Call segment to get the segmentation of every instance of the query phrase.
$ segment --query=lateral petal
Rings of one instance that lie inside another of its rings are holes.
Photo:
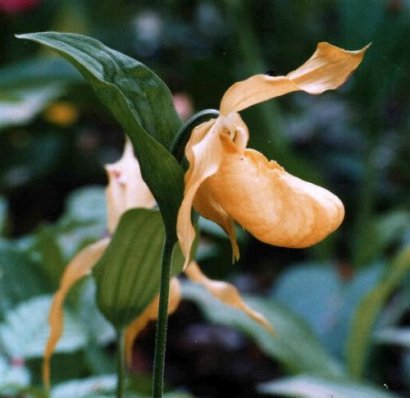
[[[344,208],[342,203],[335,195],[323,188],[297,178],[288,173],[274,161],[269,161],[260,153],[250,148],[240,152],[229,140],[223,140],[224,150],[224,158],[217,173],[206,180],[203,184],[201,189],[211,192],[213,197],[231,217],[258,239],[266,243],[277,246],[299,248],[310,246],[322,240],[340,225],[344,217]]]
[[[76,282],[90,273],[92,269],[104,252],[110,241],[108,237],[86,247],[77,254],[67,266],[61,279],[59,288],[55,294],[52,303],[49,315],[49,320],[50,330],[44,354],[43,371],[43,378],[45,386],[48,388],[50,384],[50,363],[51,357],[60,338],[63,332],[63,307],[64,301],[70,289]]]
[[[134,342],[137,337],[150,321],[157,319],[158,315],[159,296],[158,294],[146,308],[141,315],[137,318],[126,328],[125,335],[125,356],[126,362],[130,367],[132,360],[132,350]],[[179,280],[176,278],[172,278],[170,284],[170,295],[168,307],[168,314],[172,314],[177,308],[181,300],[181,289]]]
[[[305,63],[295,70],[284,76],[272,76],[261,74],[253,76],[243,81],[238,82],[232,85],[225,93],[221,101],[220,110],[224,116],[232,112],[238,112],[251,106],[264,101],[295,91],[301,90],[311,94],[319,94],[325,91],[335,89],[344,83],[353,71],[358,67],[362,60],[365,52],[368,46],[356,51],[348,51],[337,47],[325,42],[318,43],[315,53]]]
[[[241,311],[268,330],[269,332],[274,333],[273,328],[263,315],[249,307],[242,299],[236,287],[229,283],[210,279],[203,274],[196,262],[192,261],[186,269],[185,273],[190,280],[201,285],[208,290],[210,294],[225,304]]]
[[[191,219],[191,211],[194,199],[197,192],[203,181],[217,172],[222,158],[222,153],[220,139],[220,129],[224,127],[218,121],[212,120],[201,124],[194,129],[186,148],[186,156],[189,162],[189,168],[185,175],[185,187],[183,200],[179,210],[177,222],[177,233],[182,252],[185,258],[184,269],[190,260],[190,254],[193,242],[195,238],[195,231]]]

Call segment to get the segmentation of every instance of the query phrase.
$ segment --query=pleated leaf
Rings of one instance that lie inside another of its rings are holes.
[[[134,149],[140,164],[143,177],[153,194],[161,210],[169,236],[175,237],[175,229],[176,219],[183,191],[183,171],[177,161],[169,152],[170,145],[181,124],[172,102],[172,97],[168,88],[160,78],[143,64],[129,57],[106,46],[94,39],[77,34],[50,32],[19,35],[19,38],[35,41],[56,51],[74,65],[91,85],[101,102],[107,106],[133,142]]]
[[[97,303],[104,316],[117,328],[125,327],[139,315],[153,299],[159,290],[161,267],[161,258],[165,232],[160,213],[156,210],[140,209],[134,209],[125,213],[122,217],[110,244],[103,256],[94,268],[94,274],[97,284]],[[181,269],[183,260],[180,256],[174,254],[174,271]]]

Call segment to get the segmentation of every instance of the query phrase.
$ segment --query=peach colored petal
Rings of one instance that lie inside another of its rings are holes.
[[[274,333],[273,328],[263,315],[249,307],[242,299],[237,289],[229,283],[210,279],[203,274],[196,262],[192,261],[185,270],[185,273],[190,280],[201,285],[208,290],[211,294],[213,296],[225,304],[241,311],[261,325],[270,332]]]
[[[125,355],[127,363],[130,367],[132,359],[132,350],[134,342],[140,333],[147,325],[151,321],[157,319],[158,315],[159,294],[153,300],[146,308],[141,315],[136,318],[126,329],[125,334]],[[170,297],[168,307],[168,314],[172,314],[177,308],[181,300],[181,290],[180,283],[177,278],[172,278],[170,285]]]
[[[237,112],[256,104],[291,92],[301,90],[311,94],[319,94],[327,90],[335,89],[344,83],[353,71],[358,67],[362,60],[365,52],[368,46],[358,51],[348,51],[337,47],[325,42],[319,43],[315,52],[310,59],[297,69],[284,76],[255,75],[243,81],[235,83],[225,93],[221,101],[220,110],[223,115],[227,115],[232,112]]]
[[[217,121],[211,120],[195,128],[186,147],[186,156],[189,162],[190,166],[185,176],[185,190],[183,202],[179,211],[177,228],[179,240],[185,259],[184,269],[190,260],[189,255],[195,235],[195,231],[191,222],[191,210],[192,206],[202,215],[220,225],[229,236],[233,251],[233,260],[239,259],[239,250],[236,239],[236,233],[234,227],[234,221],[212,196],[212,193],[201,188],[202,183],[210,176],[217,172],[223,154],[221,150],[221,138],[230,139],[237,149],[245,149],[249,138],[248,128],[238,113],[233,113],[227,116],[220,116]]]
[[[320,241],[337,228],[342,222],[344,215],[344,207],[340,200],[330,192],[325,189],[300,179],[289,174],[274,161],[269,161],[259,152],[249,149],[239,151],[229,139],[223,139],[223,160],[217,172],[202,183],[201,189],[212,197],[224,210],[228,214],[259,240],[272,245],[297,248],[307,247]]]
[[[228,235],[231,243],[233,256],[233,260],[236,261],[240,258],[239,249],[236,238],[236,233],[233,219],[221,206],[213,197],[211,193],[205,189],[204,190],[201,186],[198,190],[193,203],[194,208],[204,217],[216,223],[223,228]]]
[[[182,252],[185,258],[184,269],[190,260],[191,249],[195,236],[195,231],[192,224],[191,217],[192,204],[198,189],[205,179],[217,172],[222,155],[219,132],[220,127],[215,120],[211,120],[201,124],[194,129],[186,148],[186,156],[189,162],[189,168],[185,176],[185,184],[184,197],[178,213],[177,226],[177,233]]]
[[[113,233],[117,225],[122,214],[126,211],[132,208],[152,208],[155,204],[155,200],[148,187],[143,180],[138,162],[134,155],[133,148],[131,142],[127,139],[122,157],[118,162],[105,166],[109,181],[106,191],[108,219],[108,229],[110,233]]]
[[[86,247],[77,254],[67,266],[60,282],[60,286],[54,296],[49,315],[49,319],[50,331],[44,355],[43,370],[43,377],[44,383],[48,388],[50,384],[50,363],[51,357],[62,334],[63,330],[63,306],[65,298],[71,288],[76,282],[90,273],[92,269],[104,252],[110,241],[108,237]]]

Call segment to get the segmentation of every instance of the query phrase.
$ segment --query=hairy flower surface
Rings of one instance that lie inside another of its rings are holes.
[[[300,179],[288,173],[275,161],[269,161],[264,155],[247,147],[249,136],[248,129],[238,112],[258,103],[295,91],[303,91],[310,94],[317,94],[339,87],[360,64],[367,47],[357,51],[347,51],[323,42],[318,44],[316,51],[302,66],[284,76],[255,75],[246,80],[234,84],[225,92],[220,105],[220,116],[198,125],[193,131],[185,150],[189,166],[185,176],[185,186],[184,197],[179,211],[177,227],[178,237],[185,260],[185,267],[189,264],[192,245],[195,237],[195,231],[192,225],[191,216],[192,207],[205,217],[219,224],[230,237],[235,260],[239,257],[234,226],[235,221],[261,241],[272,245],[294,248],[308,247],[322,240],[340,225],[344,217],[344,208],[342,202],[335,195],[323,188]]]

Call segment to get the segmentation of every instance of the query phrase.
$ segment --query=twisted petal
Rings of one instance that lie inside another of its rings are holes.
[[[258,239],[268,244],[285,247],[300,248],[310,246],[323,239],[340,225],[344,216],[344,208],[342,202],[334,195],[325,189],[300,179],[289,174],[274,161],[269,161],[260,153],[252,149],[240,150],[228,139],[222,139],[223,159],[217,173],[210,177],[202,184],[198,193],[204,201],[208,197],[212,197],[231,217]]]
[[[237,289],[232,285],[228,283],[209,279],[202,273],[197,263],[191,262],[184,272],[190,280],[203,286],[216,298],[225,304],[241,311],[261,325],[270,332],[273,333],[273,328],[263,315],[249,307],[242,299]]]
[[[203,182],[218,171],[223,157],[223,150],[222,143],[223,137],[232,141],[239,150],[245,150],[249,137],[249,133],[246,125],[242,120],[239,114],[233,113],[226,117],[222,115],[217,119],[202,124],[195,128],[186,147],[186,156],[189,162],[189,168],[185,176],[185,189],[183,201],[179,210],[177,226],[178,237],[185,259],[184,270],[190,260],[190,252],[195,236],[195,231],[191,222],[191,210],[192,206],[205,217],[214,221],[222,227],[229,236],[233,250],[233,257],[236,261],[239,257],[239,253],[234,226],[234,220],[212,196],[209,191],[206,197],[200,194]]]
[[[365,52],[368,46],[358,51],[347,51],[325,42],[319,43],[315,52],[310,59],[297,69],[284,76],[255,75],[248,79],[234,84],[227,90],[222,99],[220,108],[222,115],[227,115],[232,112],[238,112],[253,105],[291,92],[301,90],[311,94],[319,94],[327,90],[335,89],[344,83],[353,71],[358,67],[362,60]]]
[[[184,197],[178,213],[177,226],[177,232],[182,252],[185,258],[184,269],[190,260],[190,254],[193,242],[195,238],[195,231],[192,225],[191,218],[191,209],[194,198],[199,187],[205,179],[217,172],[221,159],[222,154],[219,133],[217,126],[215,126],[215,120],[211,120],[201,124],[194,129],[186,148],[186,156],[189,162],[189,168],[185,176],[185,184]]]
[[[133,208],[152,208],[155,204],[155,200],[148,187],[143,180],[138,162],[134,155],[133,148],[131,142],[127,140],[122,158],[117,162],[106,166],[109,182],[108,186],[106,190],[108,218],[108,229],[110,233],[113,233],[117,225],[122,214],[127,210]]]
[[[157,319],[158,315],[159,296],[157,295],[151,303],[147,307],[141,315],[137,318],[127,327],[125,335],[125,352],[126,362],[131,366],[132,356],[132,349],[134,341],[140,333],[147,325],[151,321]],[[175,278],[172,278],[170,286],[170,298],[168,306],[168,314],[172,314],[177,308],[181,300],[181,290],[179,281]]]
[[[49,388],[50,380],[50,363],[51,357],[62,334],[63,330],[63,306],[65,298],[72,286],[79,280],[89,274],[92,269],[104,252],[108,245],[110,240],[106,238],[86,247],[76,255],[66,268],[60,282],[60,286],[53,299],[49,315],[50,332],[44,354],[43,371],[43,376],[44,384]]]

